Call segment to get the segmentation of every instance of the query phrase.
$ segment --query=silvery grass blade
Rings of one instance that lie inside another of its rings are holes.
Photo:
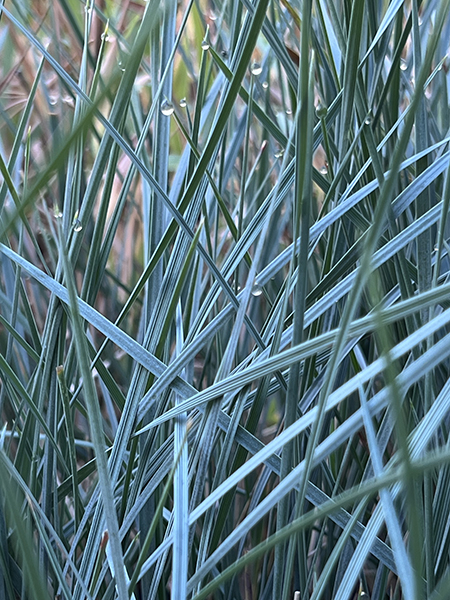
[[[127,593],[127,579],[119,537],[117,517],[112,486],[105,453],[102,419],[89,363],[87,345],[78,308],[77,293],[69,259],[67,247],[62,239],[63,231],[60,225],[58,233],[60,237],[61,251],[68,290],[72,324],[80,370],[83,378],[83,388],[85,393],[95,450],[104,510],[104,514],[112,557],[113,575],[116,581],[117,590],[119,597],[124,597]]]

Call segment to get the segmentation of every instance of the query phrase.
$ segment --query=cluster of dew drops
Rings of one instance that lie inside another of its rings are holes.
[[[168,98],[164,98],[161,103],[160,107],[161,113],[165,116],[170,117],[174,112],[174,105]],[[263,69],[259,62],[254,61],[251,65],[250,70],[252,76],[256,77],[261,75]],[[263,292],[263,287],[258,283],[256,281],[252,288],[252,294],[255,298],[261,296]],[[203,51],[208,51],[210,47],[209,43],[205,38],[200,45]],[[182,98],[179,103],[181,108],[187,108],[187,102],[186,98]],[[264,81],[262,85],[264,89],[268,89],[268,82]],[[281,151],[275,156],[278,158],[282,156],[283,152]]]
[[[161,103],[160,108],[161,112],[164,116],[169,117],[173,115],[174,111],[174,105],[168,98],[164,98]],[[254,61],[251,65],[250,70],[251,74],[256,77],[261,75],[263,69],[259,62]],[[210,46],[209,41],[205,38],[201,43],[201,49],[205,52],[209,50]],[[181,108],[187,108],[187,102],[186,98],[182,98],[179,103]],[[262,87],[263,85],[264,90],[268,88],[268,82],[263,82]]]

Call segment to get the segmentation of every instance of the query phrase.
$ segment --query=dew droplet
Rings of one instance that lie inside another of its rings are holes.
[[[320,168],[320,172],[323,176],[324,175],[328,174],[328,168],[326,164],[325,164]]]
[[[255,297],[261,296],[263,292],[263,289],[256,281],[252,288],[252,295]]]
[[[81,221],[77,218],[75,218],[73,222],[73,228],[75,232],[79,232],[81,231],[83,227]]]
[[[118,64],[119,69],[123,72],[125,71],[125,69],[124,65],[122,61],[119,61]]]
[[[201,42],[201,48],[204,52],[205,51],[209,50],[210,46],[209,42],[205,39]]]
[[[402,71],[406,71],[408,67],[406,61],[403,59],[401,59],[400,64],[400,68]]]
[[[274,156],[275,158],[279,159],[283,156],[284,152],[284,151],[285,150],[281,149],[275,153]]]
[[[212,11],[210,11],[209,17],[211,21],[216,21],[217,19],[217,15]]]
[[[67,105],[73,107],[75,106],[75,102],[73,97],[69,95],[66,95],[62,97],[62,102]]]
[[[179,105],[181,108],[185,108],[187,105],[187,103],[186,98],[182,98],[179,103]]]
[[[228,51],[226,50],[222,50],[220,54],[221,54],[222,58],[224,58],[224,59],[228,58]]]
[[[364,123],[366,124],[364,125],[370,126],[372,123],[372,116],[370,112],[366,117]]]
[[[292,114],[292,110],[291,109],[287,109],[286,111],[286,115],[290,115]]]
[[[107,42],[109,40],[109,36],[107,32],[103,32],[101,35],[101,40],[104,40],[102,41]]]
[[[63,214],[61,210],[57,204],[56,203],[53,207],[53,209],[54,215],[56,219],[61,219],[63,216]]]
[[[268,89],[269,85],[270,84],[266,81],[265,80],[262,84],[263,89]]]
[[[164,99],[161,104],[160,109],[161,109],[161,113],[165,116],[170,116],[172,115],[174,111],[174,107],[172,103],[168,100]]]
[[[328,111],[327,107],[319,103],[316,108],[316,116],[320,119],[324,119],[327,115],[327,111]]]
[[[262,67],[257,61],[253,62],[250,69],[253,76],[259,76],[262,72]]]
[[[49,98],[49,106],[48,111],[50,115],[54,115],[58,114],[57,106],[58,104],[58,97],[55,95],[50,95]]]

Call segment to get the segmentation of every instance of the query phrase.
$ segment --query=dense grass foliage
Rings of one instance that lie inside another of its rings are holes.
[[[5,0],[0,6],[0,308],[0,599],[100,599],[347,600],[434,600],[450,598],[450,287],[449,170],[450,0],[136,0]]]

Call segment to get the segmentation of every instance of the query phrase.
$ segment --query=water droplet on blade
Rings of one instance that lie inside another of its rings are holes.
[[[67,105],[74,108],[75,104],[74,98],[68,95],[62,97],[62,102]]]
[[[209,50],[210,46],[210,45],[208,41],[204,39],[201,44],[201,47],[203,51],[205,51]]]
[[[263,292],[263,288],[259,284],[255,282],[256,283],[253,286],[251,294],[255,297],[261,296]]]
[[[165,116],[170,116],[173,114],[174,110],[173,104],[168,100],[166,99],[162,101],[160,109],[161,109],[161,113]]]
[[[81,231],[83,227],[81,222],[77,217],[73,222],[73,228],[75,232],[79,232]]]
[[[320,119],[322,119],[326,117],[327,116],[328,108],[320,103],[319,103],[316,108],[316,116]]]
[[[259,76],[262,72],[262,68],[260,64],[260,63],[256,62],[253,62],[250,69],[253,76]]]
[[[187,103],[186,98],[182,98],[179,103],[179,105],[181,108],[185,108],[187,105]]]

